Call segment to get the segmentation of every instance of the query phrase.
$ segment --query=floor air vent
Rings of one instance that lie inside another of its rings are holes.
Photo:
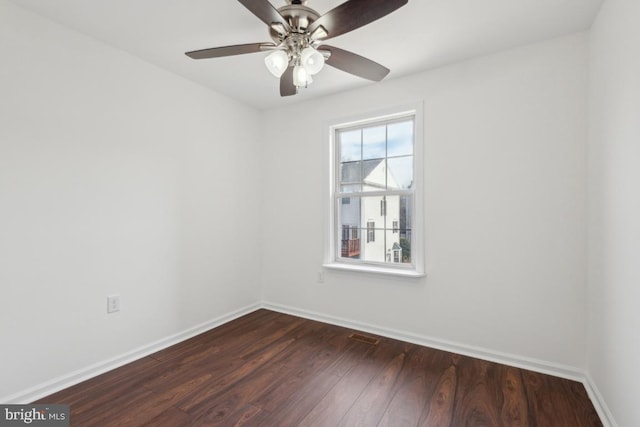
[[[362,342],[373,345],[375,345],[379,344],[380,340],[381,339],[366,336],[361,334],[354,333],[349,336],[349,338]]]

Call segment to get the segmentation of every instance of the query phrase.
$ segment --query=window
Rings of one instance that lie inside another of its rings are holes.
[[[375,242],[375,222],[373,221],[368,221],[367,224],[367,243],[374,242]]]
[[[330,166],[331,192],[330,202],[332,215],[328,232],[327,267],[416,276],[422,275],[422,239],[420,234],[422,213],[420,208],[422,155],[421,138],[421,115],[420,109],[330,126],[331,144]],[[362,230],[358,233],[367,237],[362,240],[353,238],[354,230]]]

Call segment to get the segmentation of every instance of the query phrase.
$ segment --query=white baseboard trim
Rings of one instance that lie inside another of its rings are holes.
[[[588,394],[602,422],[605,427],[618,427],[618,426],[604,398],[599,390],[590,374],[586,373],[583,383]]]
[[[591,377],[584,371],[574,367],[496,351],[484,348],[476,347],[431,337],[399,331],[393,329],[328,315],[320,313],[269,302],[263,302],[261,307],[266,309],[361,331],[424,346],[477,358],[506,365],[576,381],[581,382],[584,386],[602,422],[605,427],[618,427],[611,412]]]
[[[516,367],[581,382],[584,386],[602,422],[605,427],[618,427],[613,416],[591,376],[578,368],[501,352],[401,331],[393,329],[288,306],[269,302],[262,302],[249,305],[178,333],[112,358],[78,370],[6,397],[0,399],[2,404],[26,404],[144,357],[222,325],[261,308],[340,326],[428,347]]]
[[[32,402],[66,388],[144,357],[222,325],[261,308],[261,303],[255,303],[229,313],[217,317],[201,324],[138,348],[123,354],[64,375],[9,396],[0,398],[0,402],[4,404],[24,404]]]
[[[323,314],[316,312],[268,302],[263,302],[262,308],[284,313],[358,330],[419,345],[507,365],[581,382],[584,380],[584,373],[578,368],[492,350],[488,349],[406,332],[352,320]]]

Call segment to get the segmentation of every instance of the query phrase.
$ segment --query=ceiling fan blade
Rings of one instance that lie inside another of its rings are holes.
[[[286,32],[290,31],[290,27],[288,22],[268,0],[237,0],[257,17],[269,26],[275,23],[282,24]]]
[[[264,47],[273,47],[276,45],[272,43],[254,43],[250,44],[235,45],[220,47],[198,50],[184,53],[188,56],[194,59],[201,59],[223,57],[258,52],[262,51]]]
[[[348,0],[320,17],[309,26],[308,31],[312,36],[314,40],[318,40],[332,38],[351,31],[370,23],[387,15],[399,8],[408,3],[408,0]],[[323,31],[314,32],[321,27],[325,30]]]
[[[380,81],[390,73],[389,69],[373,61],[351,52],[342,49],[327,45],[323,45],[318,48],[319,51],[327,51],[331,54],[326,61],[327,64],[346,72],[373,81]]]
[[[293,83],[293,72],[294,68],[293,66],[289,66],[282,75],[280,81],[280,93],[282,97],[296,95],[298,92],[297,87]]]

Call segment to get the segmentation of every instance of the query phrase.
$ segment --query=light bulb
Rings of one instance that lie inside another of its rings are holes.
[[[300,59],[302,64],[306,69],[308,73],[313,75],[318,73],[323,67],[325,61],[323,55],[318,52],[318,51],[311,47],[308,47],[302,50]]]
[[[293,74],[293,82],[294,86],[299,87],[303,87],[307,86],[308,82],[308,75],[307,71],[304,66],[297,65],[294,67]]]
[[[276,78],[280,78],[286,69],[288,65],[288,56],[286,52],[282,50],[275,50],[271,53],[265,57],[265,64],[268,69]]]

